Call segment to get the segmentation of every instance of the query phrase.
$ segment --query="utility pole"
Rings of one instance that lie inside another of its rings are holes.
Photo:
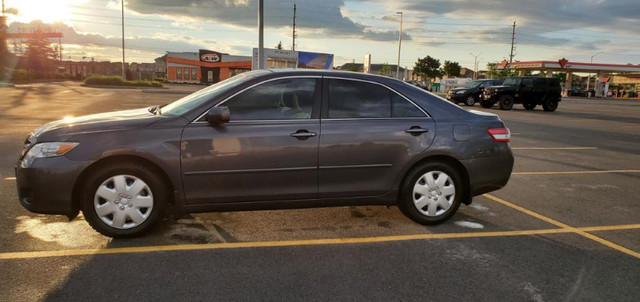
[[[121,4],[122,24],[122,77],[126,82],[125,54],[125,28],[124,9],[124,1],[126,0],[121,0]]]
[[[401,81],[402,79],[402,77],[399,72],[400,70],[400,61],[401,51],[402,33],[403,13],[404,12],[397,12],[395,13],[400,15],[400,27],[399,34],[398,51],[397,66],[396,75]]]
[[[479,56],[483,53],[481,52],[477,54],[470,53],[474,58],[474,71],[473,80],[477,80],[477,76],[478,62],[478,56]]]
[[[516,21],[514,20],[512,27],[511,47],[510,50],[509,63],[512,63],[514,55],[515,41],[515,35]]]
[[[293,36],[292,50],[295,51],[296,45],[295,41],[296,39],[297,34],[296,33],[296,9],[297,11],[296,3],[294,3],[293,10],[293,27],[292,38]]]
[[[259,31],[258,29],[259,35],[258,56],[258,69],[264,69],[264,24],[263,11],[264,5],[263,0],[259,0],[259,10],[258,15]]]

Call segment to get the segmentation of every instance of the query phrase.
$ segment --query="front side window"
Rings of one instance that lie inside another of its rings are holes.
[[[533,80],[531,79],[523,79],[522,82],[522,86],[528,88],[532,88],[533,86]]]
[[[370,83],[357,81],[331,79],[329,85],[329,93],[328,118],[387,118],[391,117],[391,91],[382,86]]]
[[[270,81],[251,88],[233,97],[223,104],[229,108],[231,114],[230,121],[247,120],[270,120],[303,119],[310,119],[315,97],[316,83],[316,79],[310,78],[295,78]]]

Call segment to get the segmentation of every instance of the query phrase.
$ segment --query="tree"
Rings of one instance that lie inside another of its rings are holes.
[[[276,45],[276,49],[281,50],[283,49],[282,41],[281,41]]]
[[[487,66],[488,71],[487,72],[490,78],[493,79],[504,79],[508,77],[517,76],[518,72],[517,68],[508,68],[498,69],[496,63],[488,63]]]
[[[27,40],[27,49],[24,57],[27,69],[37,77],[44,77],[48,73],[52,71],[54,67],[53,60],[57,57],[57,53],[51,48],[50,43],[46,38],[40,37],[35,37]]]
[[[459,77],[461,72],[461,67],[458,62],[447,61],[445,60],[443,67],[441,71],[444,75],[447,75],[447,77]]]
[[[422,59],[418,58],[418,59],[414,66],[414,74],[420,75],[424,78],[428,79],[432,79],[441,76],[440,65],[440,61],[427,55],[426,57]]]
[[[380,75],[388,75],[391,70],[391,68],[387,63],[383,63],[379,72]]]

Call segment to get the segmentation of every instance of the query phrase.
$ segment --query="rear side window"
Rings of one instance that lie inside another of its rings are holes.
[[[392,106],[393,104],[392,113],[393,117],[424,117],[426,116],[421,110],[398,94],[392,92]]]
[[[379,85],[365,82],[347,80],[331,79],[329,82],[329,91],[328,118],[387,118],[391,117],[391,91]]]

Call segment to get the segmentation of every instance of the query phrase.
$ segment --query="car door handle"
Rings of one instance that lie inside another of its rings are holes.
[[[294,137],[300,139],[306,139],[310,137],[314,137],[318,134],[314,132],[310,132],[306,130],[298,130],[297,132],[293,133],[290,134],[291,137]]]
[[[430,130],[428,129],[423,128],[416,126],[409,128],[404,131],[413,135],[417,135],[428,132]]]

